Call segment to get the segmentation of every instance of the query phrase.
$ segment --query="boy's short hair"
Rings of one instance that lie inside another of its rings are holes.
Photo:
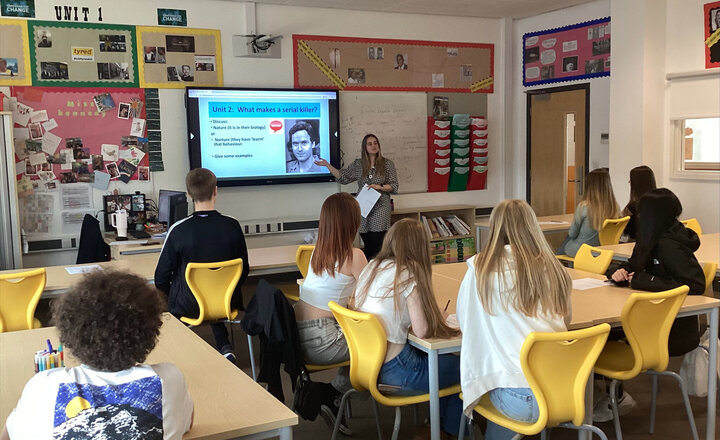
[[[101,371],[122,371],[143,362],[156,344],[162,323],[161,315],[165,307],[159,291],[142,278],[128,272],[105,270],[98,270],[87,274],[67,292],[51,303],[52,320],[59,332],[61,343],[72,351],[73,356],[88,366]]]
[[[204,168],[198,168],[190,171],[186,177],[186,185],[188,193],[194,202],[204,202],[212,199],[217,183],[216,177],[212,171]]]

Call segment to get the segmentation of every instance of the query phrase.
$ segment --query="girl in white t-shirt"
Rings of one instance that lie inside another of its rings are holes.
[[[345,307],[350,297],[354,294],[357,278],[368,262],[362,250],[353,247],[353,242],[361,222],[361,214],[358,202],[349,193],[336,193],[327,198],[321,208],[319,223],[317,244],[312,255],[306,278],[300,289],[300,299],[294,308],[301,348],[306,363],[324,365],[338,363],[349,360],[349,352],[345,338],[339,325],[334,318],[328,306],[331,300]],[[330,386],[323,387],[321,414],[332,430],[334,426],[342,393],[351,388],[347,367],[342,367]],[[352,433],[343,421],[340,428],[341,432],[348,435]]]
[[[482,251],[467,261],[468,268],[458,294],[457,317],[462,331],[461,370],[461,384],[464,395],[464,411],[469,416],[482,396],[488,392],[494,406],[508,417],[525,422],[535,422],[538,416],[538,405],[521,368],[519,354],[527,335],[532,332],[550,332],[565,331],[570,320],[572,283],[570,277],[554,255],[541,231],[534,212],[524,200],[506,200],[495,206],[490,218],[490,242]],[[489,421],[485,437],[489,440],[511,439],[516,433]]]
[[[385,360],[378,377],[378,383],[398,388],[395,394],[406,395],[428,393],[428,366],[427,355],[407,344],[407,336],[410,329],[419,337],[447,337],[458,334],[457,330],[452,329],[446,325],[445,318],[438,308],[432,289],[429,244],[426,232],[417,220],[404,219],[392,225],[386,236],[380,252],[366,267],[360,275],[354,303],[349,307],[376,315],[386,331],[388,343]],[[461,412],[461,402],[455,394],[441,399],[442,430],[457,437]],[[440,389],[459,383],[459,357],[452,355],[441,355],[438,360]]]

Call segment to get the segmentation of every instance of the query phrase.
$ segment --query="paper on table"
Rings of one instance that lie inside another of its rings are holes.
[[[363,186],[363,187],[360,191],[356,197],[361,209],[361,215],[364,219],[376,204],[381,195],[379,192],[367,186]]]
[[[573,280],[573,290],[586,290],[601,287],[608,285],[608,280],[604,280],[592,278],[584,278],[578,279]]]
[[[102,267],[96,264],[92,265],[75,267],[67,267],[65,268],[68,273],[72,275],[77,274],[79,274],[91,272],[97,270],[102,270]]]

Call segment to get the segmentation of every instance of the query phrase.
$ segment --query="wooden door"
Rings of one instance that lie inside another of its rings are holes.
[[[535,91],[528,93],[528,116],[527,195],[529,202],[538,216],[572,213],[582,194],[583,178],[587,170],[589,84]],[[568,147],[575,150],[568,152]]]

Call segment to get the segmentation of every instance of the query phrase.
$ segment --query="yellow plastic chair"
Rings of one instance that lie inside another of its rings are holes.
[[[618,244],[621,237],[630,219],[630,215],[619,219],[605,219],[602,227],[599,233],[599,240],[601,245],[613,245]]]
[[[189,262],[185,274],[186,281],[199,306],[199,314],[197,318],[181,317],[181,321],[191,326],[198,326],[207,322],[229,322],[231,327],[230,332],[233,348],[235,345],[232,324],[238,324],[242,321],[236,319],[239,313],[238,309],[232,309],[231,304],[232,297],[243,270],[243,259],[237,259],[218,262],[200,263]],[[253,379],[257,377],[251,336],[247,335],[248,346]]]
[[[336,438],[339,426],[338,421],[342,420],[342,416],[345,404],[350,395],[356,392],[369,392],[372,397],[379,438],[383,438],[379,421],[377,403],[396,408],[395,415],[395,422],[392,436],[393,440],[397,439],[399,432],[401,418],[400,407],[429,401],[429,394],[406,396],[392,396],[383,394],[378,388],[378,376],[386,355],[387,343],[386,334],[379,320],[372,314],[349,310],[331,300],[329,306],[344,333],[350,352],[350,377],[353,388],[343,395],[332,438]],[[460,384],[440,390],[439,395],[443,397],[460,393]]]
[[[703,271],[705,278],[705,284],[706,288],[705,293],[706,296],[714,297],[711,287],[715,277],[718,266],[718,262],[705,262],[703,265]]]
[[[303,278],[298,280],[298,284],[302,289],[302,283],[303,279],[307,276],[309,266],[312,254],[315,248],[315,245],[299,245],[296,254],[296,264]],[[288,300],[295,302],[299,301],[299,295],[295,295],[284,293],[284,294]]]
[[[702,235],[702,229],[697,219],[696,218],[692,218],[690,219],[679,221],[687,228],[692,230],[697,233],[695,234]]]
[[[642,293],[636,292],[631,294],[622,309],[621,318],[622,326],[628,342],[610,341],[606,344],[595,365],[595,372],[612,379],[610,390],[610,397],[617,440],[623,440],[618,413],[618,398],[616,393],[618,382],[637,377],[642,371],[653,375],[652,404],[651,408],[650,433],[654,432],[657,380],[657,375],[673,376],[679,383],[694,440],[699,439],[684,380],[676,373],[666,370],[669,361],[668,340],[671,327],[681,306],[689,291],[689,286],[681,286],[667,291]]]
[[[0,333],[13,331],[34,329],[42,327],[41,322],[34,317],[36,308],[46,284],[46,272],[44,268],[0,275]]]
[[[608,440],[603,431],[596,426],[584,424],[585,412],[585,390],[591,371],[607,339],[610,329],[609,324],[601,324],[593,327],[566,332],[530,333],[523,344],[520,354],[520,360],[523,372],[538,403],[539,417],[535,423],[525,423],[507,417],[495,408],[487,393],[482,397],[475,410],[488,420],[520,434],[519,438],[525,435],[534,435],[554,426],[594,432],[602,439]],[[461,423],[459,439],[463,440],[465,423]]]
[[[574,262],[574,268],[576,269],[599,274],[605,274],[611,262],[615,252],[611,250],[605,250],[591,246],[586,244],[582,244],[575,257]]]

